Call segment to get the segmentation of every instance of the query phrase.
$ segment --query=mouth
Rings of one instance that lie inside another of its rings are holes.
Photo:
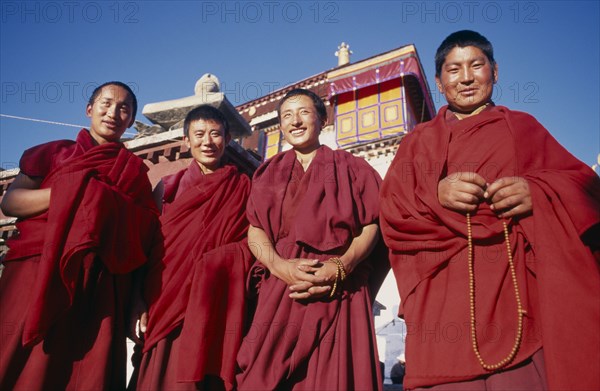
[[[300,129],[294,129],[290,131],[290,134],[295,137],[303,135],[305,133],[306,129],[302,128]]]
[[[116,129],[117,128],[119,124],[113,121],[103,121],[103,124],[108,128],[112,130]]]
[[[468,96],[472,96],[478,93],[478,88],[468,88],[460,91],[459,92],[460,95]]]

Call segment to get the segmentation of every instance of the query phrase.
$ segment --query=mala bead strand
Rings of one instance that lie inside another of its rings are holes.
[[[334,257],[329,259],[329,261],[336,263],[339,272],[341,276],[341,281],[343,281],[346,279],[347,275],[347,273],[343,264],[341,260],[341,258],[337,257]]]
[[[487,364],[483,359],[479,350],[479,346],[476,333],[475,293],[474,263],[471,218],[469,213],[467,213],[467,230],[468,252],[469,287],[470,309],[470,324],[472,344],[473,350],[480,364],[485,370],[494,371],[503,368],[513,360],[517,353],[521,343],[523,328],[523,318],[526,313],[523,309],[521,301],[512,253],[507,224],[503,221],[504,236],[507,249],[508,260],[511,277],[514,289],[517,306],[517,331],[514,344],[511,350],[507,356],[496,364]]]
[[[339,281],[341,286],[341,282],[345,280],[347,276],[347,274],[343,264],[340,258],[338,257],[333,257],[328,260],[328,261],[336,264],[336,274],[334,282],[329,296],[332,297],[334,296],[337,290],[338,285],[338,281]]]
[[[330,296],[331,299],[335,294],[337,289],[337,285],[340,272],[339,273],[339,268],[340,267],[336,268],[336,273],[334,283],[333,285],[329,296]]]

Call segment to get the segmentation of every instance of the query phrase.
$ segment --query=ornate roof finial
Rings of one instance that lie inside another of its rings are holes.
[[[338,47],[338,51],[335,52],[335,54],[338,58],[338,66],[341,66],[350,63],[350,56],[353,52],[350,50],[350,46],[344,42],[342,42]]]
[[[220,90],[220,83],[218,78],[210,73],[206,73],[196,82],[194,90],[196,96],[201,96],[206,97],[206,93],[219,92]]]

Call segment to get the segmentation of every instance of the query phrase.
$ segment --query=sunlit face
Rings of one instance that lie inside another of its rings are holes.
[[[282,103],[280,110],[280,127],[286,141],[296,150],[303,153],[309,153],[316,149],[320,146],[319,139],[319,135],[324,122],[320,119],[314,103],[310,97],[303,95],[294,95]]]
[[[102,89],[93,103],[87,105],[86,114],[91,119],[90,134],[99,144],[103,144],[107,142],[118,142],[127,128],[131,126],[134,120],[133,111],[133,100],[126,89],[120,86],[114,85],[106,85]]]
[[[440,76],[436,78],[436,83],[439,90],[445,97],[450,107],[454,110],[463,113],[470,113],[490,101],[493,93],[493,85],[497,81],[498,73],[498,68],[496,63],[493,67],[485,54],[478,48],[471,45],[466,47],[456,47],[451,50],[446,57],[441,69]]]
[[[224,126],[219,121],[199,119],[191,122],[189,126],[189,130],[188,135],[184,136],[184,141],[190,150],[193,157],[204,173],[211,173],[220,167],[221,161],[225,151],[226,146],[230,140],[229,134],[225,134]]]

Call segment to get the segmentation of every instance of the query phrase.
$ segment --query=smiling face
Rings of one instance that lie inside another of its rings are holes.
[[[190,150],[193,157],[205,174],[211,173],[220,167],[221,159],[224,154],[226,145],[230,142],[230,136],[225,131],[223,124],[213,120],[198,119],[190,122],[188,133],[184,137],[184,141]]]
[[[478,48],[474,46],[468,46],[464,47],[456,47],[451,50],[446,57],[441,69],[440,76],[436,78],[436,83],[439,90],[445,97],[450,107],[457,112],[469,114],[486,103],[490,102],[493,92],[493,85],[497,81],[498,73],[498,69],[497,64],[492,65],[484,53]]]
[[[102,89],[92,104],[88,104],[86,110],[86,115],[91,118],[90,133],[94,140],[100,144],[111,142],[118,142],[126,129],[132,125],[134,120],[133,105],[133,100],[127,90],[120,86],[116,85],[106,85]]]
[[[319,135],[324,122],[319,116],[316,108],[312,99],[305,95],[293,95],[283,102],[280,108],[280,127],[286,141],[296,150],[303,153],[309,153],[316,149],[320,146]]]

